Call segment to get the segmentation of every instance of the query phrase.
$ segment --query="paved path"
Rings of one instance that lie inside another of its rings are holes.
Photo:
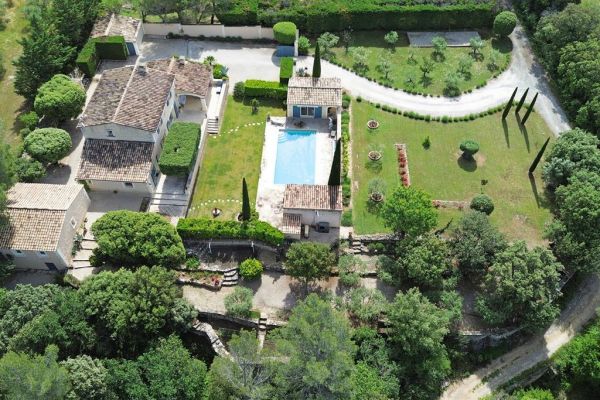
[[[514,378],[542,362],[547,360],[562,346],[569,342],[580,329],[592,318],[596,315],[596,310],[600,305],[600,278],[596,273],[588,277],[581,285],[576,295],[562,312],[560,316],[548,329],[544,334],[537,335],[521,346],[495,360],[486,367],[480,369],[465,379],[453,384],[443,393],[441,400],[474,400],[490,394]]]

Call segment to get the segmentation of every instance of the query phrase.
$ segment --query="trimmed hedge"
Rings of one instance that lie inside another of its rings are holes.
[[[246,97],[263,97],[283,100],[287,98],[287,86],[275,81],[251,80],[246,80],[244,86],[244,93]]]
[[[274,37],[277,42],[283,45],[293,45],[295,41],[297,28],[293,22],[277,22],[273,27]]]
[[[214,219],[202,218],[183,218],[178,221],[177,230],[182,239],[195,239],[199,240],[208,239],[241,239],[258,240],[274,246],[278,246],[282,244],[284,240],[284,234],[279,230],[266,222],[255,220],[241,223],[236,221],[219,221]]]
[[[99,61],[96,49],[96,44],[94,40],[90,38],[84,46],[78,55],[76,62],[77,67],[88,77],[92,77],[95,75],[98,61]]]
[[[280,73],[279,77],[281,85],[282,84],[287,84],[290,78],[292,77],[293,73],[294,61],[292,57],[284,57],[280,58]]]
[[[280,21],[290,21],[295,23],[301,31],[312,33],[321,33],[327,31],[341,31],[350,27],[355,30],[445,30],[490,27],[496,13],[494,0],[446,0],[443,6],[435,4],[423,4],[416,0],[406,0],[391,2],[387,0],[316,0],[292,3],[289,7],[280,7],[280,0],[233,0],[230,9],[218,14],[219,21],[228,25],[255,25],[272,26]]]
[[[104,37],[95,38],[94,40],[96,44],[96,51],[100,59],[119,60],[126,60],[128,55],[124,37],[122,36],[106,36]]]
[[[162,173],[168,176],[184,176],[188,174],[192,168],[196,158],[200,137],[200,125],[188,122],[176,122],[172,124],[166,137],[162,152],[159,161],[159,167]]]

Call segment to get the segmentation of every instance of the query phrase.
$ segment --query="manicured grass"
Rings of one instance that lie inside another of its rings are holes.
[[[371,104],[354,101],[352,117],[353,208],[354,227],[357,233],[385,232],[382,221],[375,213],[368,210],[367,199],[369,181],[376,177],[382,178],[387,184],[388,193],[400,183],[395,143],[405,143],[412,186],[429,192],[434,199],[470,201],[472,197],[482,191],[492,197],[496,207],[490,219],[512,239],[523,239],[531,243],[541,243],[544,224],[550,215],[540,175],[541,165],[537,169],[534,183],[530,182],[527,171],[532,161],[550,133],[545,123],[538,114],[533,113],[527,122],[526,129],[520,129],[514,114],[510,113],[504,126],[499,113],[467,122],[448,123],[419,121],[382,111]],[[460,156],[459,143],[465,139],[472,139],[480,143],[480,151],[475,155],[476,163],[465,162]],[[383,152],[381,171],[369,167],[368,151],[376,147]],[[444,226],[452,217],[456,223],[461,213],[457,210],[440,210],[440,226]],[[380,121],[380,128],[370,132],[366,125],[369,118]],[[428,135],[432,146],[427,150],[421,145]],[[485,179],[487,184],[481,185]]]
[[[0,52],[3,58],[3,62],[6,72],[3,78],[0,82],[0,119],[4,133],[5,141],[14,146],[22,141],[18,133],[20,128],[16,122],[16,118],[24,104],[24,99],[14,92],[13,79],[15,69],[11,62],[21,54],[21,47],[18,42],[24,35],[27,23],[22,11],[25,4],[25,0],[13,0],[13,6],[7,9],[5,19],[8,21],[4,30],[0,31]]]
[[[334,60],[349,68],[353,69],[354,63],[352,55],[352,48],[363,47],[368,51],[368,68],[362,73],[366,76],[396,88],[434,95],[440,95],[444,93],[446,75],[451,71],[456,71],[460,57],[472,54],[469,47],[464,48],[448,47],[445,53],[445,60],[435,61],[433,71],[425,79],[419,67],[422,62],[423,57],[432,57],[433,49],[409,47],[407,34],[399,32],[399,39],[391,53],[391,70],[386,81],[384,75],[377,69],[381,54],[388,52],[392,49],[384,40],[385,31],[358,31],[353,33],[349,51],[347,54],[341,42],[333,51],[335,56]],[[487,33],[479,32],[485,43],[481,58],[473,62],[470,75],[465,76],[458,74],[462,77],[459,86],[460,91],[465,91],[483,85],[491,78],[507,67],[510,61],[510,54],[512,47],[510,40],[492,40]],[[501,60],[499,68],[495,70],[489,67],[489,56],[493,48],[501,52]],[[412,76],[416,81],[414,85],[407,83],[407,77]],[[408,59],[411,53],[414,55],[414,61]]]
[[[241,211],[242,189],[242,178],[246,177],[251,204],[255,203],[264,138],[265,123],[267,114],[274,116],[285,116],[285,111],[281,102],[271,101],[261,98],[258,113],[253,114],[249,99],[244,102],[236,101],[230,96],[227,103],[222,125],[218,135],[210,135],[207,139],[203,161],[198,176],[189,214],[191,216],[210,216],[213,208],[218,206],[223,212],[219,219],[232,219]],[[244,126],[253,123],[258,123],[258,125]],[[227,201],[225,200],[236,200],[240,202]]]

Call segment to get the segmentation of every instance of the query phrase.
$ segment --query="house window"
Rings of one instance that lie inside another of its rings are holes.
[[[134,186],[132,182],[124,182],[124,186],[128,188],[133,188],[133,186]]]
[[[38,254],[39,257],[42,258],[47,257],[47,253],[44,251],[39,251]]]
[[[300,108],[300,113],[301,117],[314,117],[315,113],[315,108],[313,107],[307,107],[303,106],[301,107]]]
[[[110,137],[115,137],[115,136],[112,130],[107,130],[107,136]]]
[[[13,254],[18,257],[23,257],[26,255],[20,250],[13,250]]]
[[[70,221],[71,226],[74,228],[75,228],[77,224],[76,220],[72,217]]]
[[[49,262],[44,264],[46,265],[46,266],[49,270],[56,271],[57,269],[56,265],[53,263]]]

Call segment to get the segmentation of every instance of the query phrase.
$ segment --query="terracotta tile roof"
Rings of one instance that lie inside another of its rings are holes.
[[[7,193],[8,198],[7,207],[17,209],[17,208],[28,209],[67,210],[70,206],[72,202],[84,187],[78,184],[69,184],[65,185],[53,184],[27,183],[16,183]]]
[[[288,85],[287,104],[298,105],[331,106],[342,106],[342,95],[341,80],[338,78],[323,78],[301,77],[292,77],[289,81]]]
[[[79,193],[85,188],[79,184],[56,185],[46,184],[38,184],[18,183],[7,192],[7,205],[6,214],[8,218],[8,223],[0,226],[0,248],[37,251],[53,251],[57,249],[66,213]]]
[[[298,209],[321,210],[331,210],[342,211],[342,190],[341,186],[316,185],[303,185],[289,184],[285,186],[283,208],[286,209]]]
[[[86,180],[98,180],[124,182],[144,182],[148,179],[152,166],[152,160],[153,142],[147,142],[112,140],[95,139],[87,139],[85,142],[82,155],[77,179]]]
[[[283,219],[282,223],[280,227],[281,231],[285,234],[294,235],[301,235],[301,215],[297,214],[283,213]]]
[[[153,132],[158,126],[171,88],[175,79],[175,75],[154,69],[131,66],[106,70],[103,74],[98,85],[80,118],[80,126],[86,126],[97,125],[111,122]]]
[[[99,18],[94,25],[91,32],[91,37],[110,36],[123,36],[127,42],[135,42],[138,29],[141,23],[141,20],[126,16],[121,15],[111,14]]]
[[[208,95],[213,76],[212,75],[212,67],[202,63],[181,59],[177,59],[173,57],[169,59],[160,59],[146,62],[146,67],[174,74],[175,76],[175,88],[178,93],[185,94],[191,94],[203,97]]]

